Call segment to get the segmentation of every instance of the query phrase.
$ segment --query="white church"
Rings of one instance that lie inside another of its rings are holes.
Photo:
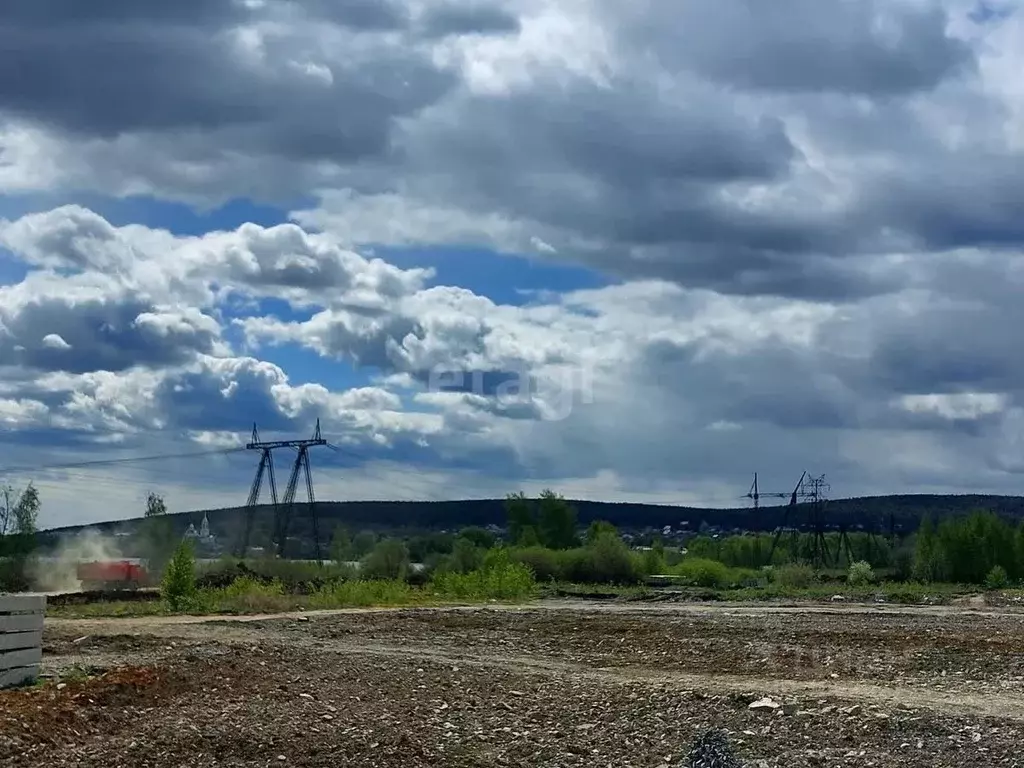
[[[207,514],[204,513],[200,526],[197,532],[194,523],[190,523],[183,537],[185,539],[191,539],[195,545],[198,551],[211,552],[218,549],[216,537],[211,532]]]

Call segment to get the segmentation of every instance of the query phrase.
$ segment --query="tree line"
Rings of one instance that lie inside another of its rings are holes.
[[[941,519],[936,525],[929,515],[923,519],[915,540],[913,564],[913,577],[922,582],[949,582],[969,584],[987,584],[997,587],[1024,580],[1024,522],[1014,526],[991,511],[977,511],[966,517]]]

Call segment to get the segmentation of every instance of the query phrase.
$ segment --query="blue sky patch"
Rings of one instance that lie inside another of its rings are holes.
[[[567,292],[576,290],[601,288],[613,284],[612,280],[593,270],[483,249],[462,247],[433,247],[395,248],[373,247],[373,254],[401,268],[432,267],[436,272],[433,285],[455,285],[486,297],[499,304],[521,306],[534,302],[538,294]]]

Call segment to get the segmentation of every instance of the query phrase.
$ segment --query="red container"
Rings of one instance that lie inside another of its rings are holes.
[[[125,560],[120,561],[100,561],[80,563],[77,568],[77,576],[84,590],[136,589],[146,581],[146,572],[139,564]]]

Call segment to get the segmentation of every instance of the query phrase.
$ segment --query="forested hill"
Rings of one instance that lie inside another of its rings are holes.
[[[316,502],[322,538],[326,539],[337,524],[350,528],[439,530],[468,526],[505,525],[504,499],[428,502],[398,501]],[[986,509],[1012,519],[1024,519],[1024,497],[973,495],[897,495],[831,500],[825,507],[826,526],[858,527],[879,532],[888,532],[891,524],[900,532],[914,531],[924,513],[937,517],[967,513],[977,509]],[[703,523],[721,529],[771,530],[783,523],[802,526],[806,515],[806,505],[799,505],[785,518],[787,507],[713,509],[677,506],[587,501],[570,502],[577,508],[581,525],[597,519],[609,521],[622,529],[660,528],[667,525],[677,528],[684,522],[694,531]],[[244,506],[207,511],[213,532],[224,535],[239,530]],[[298,536],[312,534],[308,504],[296,504],[291,532]],[[268,530],[273,515],[270,504],[258,507],[256,528]],[[190,521],[198,524],[204,510],[174,515],[183,531]],[[123,521],[92,526],[100,529],[123,528],[127,524]],[[71,531],[85,526],[76,526],[53,531]]]

